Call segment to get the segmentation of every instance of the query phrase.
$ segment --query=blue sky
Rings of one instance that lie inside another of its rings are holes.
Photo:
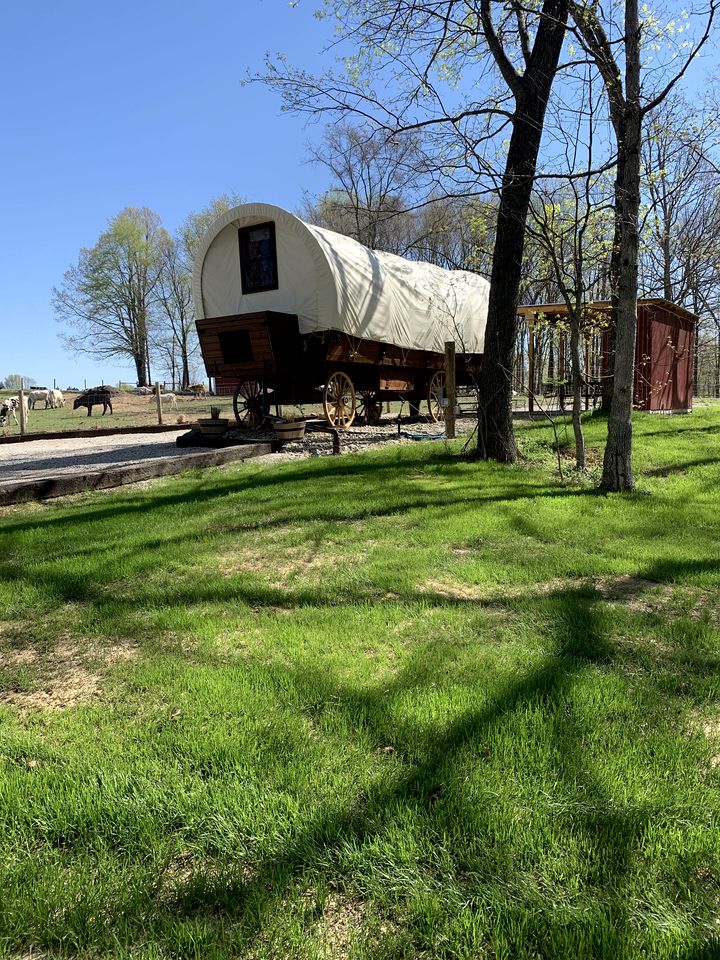
[[[43,385],[69,386],[135,379],[132,364],[98,365],[88,357],[69,354],[57,336],[62,329],[53,316],[50,295],[82,248],[94,245],[110,219],[127,206],[149,206],[172,233],[190,212],[199,211],[218,195],[229,192],[295,210],[301,206],[304,192],[317,193],[330,184],[327,172],[307,162],[306,142],[321,137],[321,127],[281,112],[279,98],[261,85],[241,85],[246,74],[262,70],[265,52],[285,54],[293,65],[318,70],[332,61],[325,51],[332,38],[332,24],[315,19],[319,0],[213,0],[185,5],[162,0],[123,0],[123,4],[72,0],[64,5],[40,0],[32,6],[15,3],[4,10],[0,46],[0,82],[3,124],[0,177],[0,380],[12,372],[30,376]],[[707,53],[696,68],[704,75],[713,60]]]
[[[129,0],[113,4],[73,0],[63,5],[41,0],[33,5],[14,4],[4,10],[0,52],[0,88],[3,92],[3,145],[0,171],[0,379],[13,372],[33,377],[40,383],[61,386],[134,379],[132,366],[97,365],[88,357],[73,357],[61,344],[50,303],[51,293],[82,247],[93,245],[111,217],[128,205],[152,207],[172,233],[189,212],[201,209],[213,198],[230,190],[246,198],[298,209],[305,190],[318,191],[327,185],[327,174],[307,163],[306,142],[320,135],[320,129],[281,112],[278,98],[260,85],[241,86],[246,72],[261,69],[265,53],[285,52],[295,65],[318,68],[331,28],[312,16],[318,0],[302,0],[294,7],[285,0],[216,0],[186,5],[160,0]]]

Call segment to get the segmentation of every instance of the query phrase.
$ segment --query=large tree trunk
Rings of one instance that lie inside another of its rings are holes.
[[[138,386],[147,386],[146,375],[146,367],[144,358],[136,353],[133,359],[136,367],[136,377]]]
[[[517,455],[512,418],[512,369],[518,325],[517,311],[523,254],[526,220],[542,133],[545,112],[564,37],[567,14],[567,0],[546,0],[528,66],[522,79],[522,94],[516,97],[516,112],[501,189],[490,289],[482,371],[479,387],[478,455],[482,458],[514,463]]]
[[[616,215],[614,222],[614,234],[611,254],[609,275],[611,294],[611,303],[610,324],[607,334],[607,349],[605,355],[604,379],[602,393],[602,409],[607,412],[611,410],[614,392],[614,374],[618,316],[618,288],[623,240],[623,231],[622,222],[618,214],[623,202],[624,160],[620,147],[618,153],[615,187],[614,191]],[[621,139],[620,122],[618,122],[617,130],[618,144]]]
[[[617,294],[617,316],[613,395],[608,424],[608,438],[605,450],[601,488],[610,491],[631,490],[634,486],[632,463],[632,415],[637,317],[638,225],[640,201],[640,158],[642,118],[639,101],[640,40],[636,0],[627,0],[625,21],[626,75],[626,98],[618,142],[618,171],[622,178],[616,191],[616,215],[620,230]]]

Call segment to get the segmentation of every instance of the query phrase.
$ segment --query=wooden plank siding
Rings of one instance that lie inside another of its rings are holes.
[[[327,330],[300,335],[297,316],[267,312],[203,319],[196,322],[208,376],[216,378],[216,394],[231,395],[240,381],[257,380],[272,388],[276,403],[312,403],[320,398],[319,389],[333,372],[342,371],[350,377],[356,390],[370,390],[389,400],[399,395],[416,400],[425,399],[429,381],[435,371],[444,369],[444,353],[405,348],[393,344],[354,337],[341,331]],[[480,365],[481,355],[457,354],[457,381],[459,385],[471,385]]]
[[[289,368],[296,360],[299,343],[299,335],[296,316],[266,312],[260,313],[201,319],[196,323],[207,374],[212,377],[222,376],[243,379],[261,378]]]

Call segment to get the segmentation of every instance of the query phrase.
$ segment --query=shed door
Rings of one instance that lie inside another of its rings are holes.
[[[679,323],[677,318],[656,315],[652,324],[652,358],[648,410],[685,410],[690,408],[692,403],[692,331]]]

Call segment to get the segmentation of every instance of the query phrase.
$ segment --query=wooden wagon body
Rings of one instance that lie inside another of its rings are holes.
[[[351,336],[343,331],[329,330],[301,333],[297,316],[273,311],[259,311],[254,313],[199,319],[197,327],[207,374],[220,382],[233,384],[233,403],[238,424],[249,429],[259,428],[271,407],[322,403],[327,420],[333,426],[348,427],[358,415],[370,424],[379,421],[383,401],[406,400],[411,411],[418,411],[425,401],[431,418],[437,421],[444,417],[445,354],[429,350],[407,349],[393,344]],[[472,388],[477,379],[481,354],[456,354],[456,384]]]

